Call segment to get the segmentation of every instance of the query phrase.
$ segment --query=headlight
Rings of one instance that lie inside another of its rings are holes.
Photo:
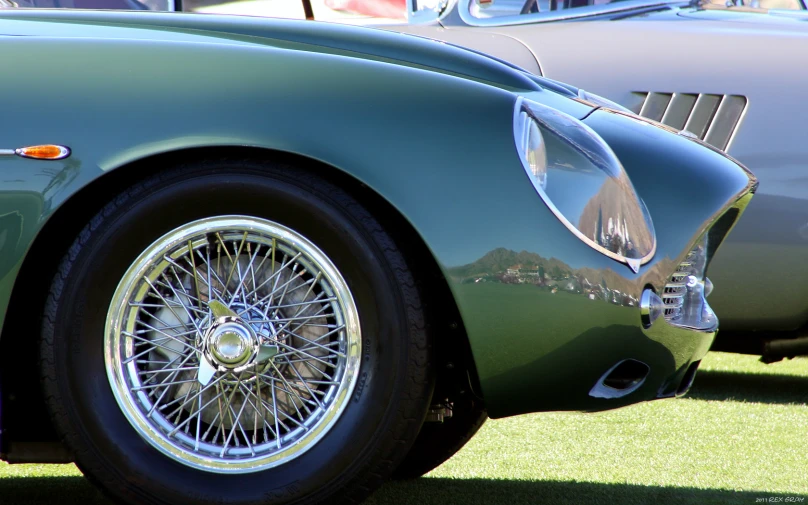
[[[593,130],[571,116],[537,103],[519,97],[516,104],[514,123],[516,145],[529,179],[547,206],[569,230],[590,246],[609,257],[626,264],[635,272],[653,257],[656,247],[656,239],[651,218],[619,161],[607,144]]]

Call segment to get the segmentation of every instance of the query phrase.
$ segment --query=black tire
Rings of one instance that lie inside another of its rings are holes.
[[[430,422],[423,425],[416,440],[405,458],[399,465],[393,474],[393,478],[398,480],[413,479],[420,477],[441,465],[459,451],[479,430],[487,419],[487,412],[483,407],[481,402],[467,398],[453,404],[453,415],[442,423]]]
[[[231,504],[332,503],[361,501],[388,478],[411,444],[426,413],[434,381],[430,368],[430,353],[419,293],[404,259],[391,238],[369,212],[344,191],[309,172],[294,167],[247,160],[215,160],[173,168],[136,185],[104,207],[81,232],[62,261],[44,311],[41,346],[43,384],[55,425],[86,476],[117,502],[132,504]],[[230,474],[207,472],[182,464],[154,448],[134,429],[115,400],[105,367],[104,332],[110,301],[122,274],[155,239],[183,224],[211,216],[236,214],[260,217],[293,229],[316,244],[339,270],[354,295],[362,333],[362,350],[357,381],[346,407],[322,439],[305,452],[277,467],[252,473]]]

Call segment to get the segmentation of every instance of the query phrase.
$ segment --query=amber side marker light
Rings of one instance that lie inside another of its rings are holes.
[[[15,154],[22,157],[35,159],[48,160],[58,160],[66,158],[71,154],[70,149],[66,147],[57,145],[38,145],[15,149]]]

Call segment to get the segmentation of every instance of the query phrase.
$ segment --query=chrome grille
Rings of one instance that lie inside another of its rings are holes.
[[[681,262],[664,287],[663,299],[664,311],[664,318],[670,322],[678,320],[682,315],[684,301],[684,297],[687,291],[686,284],[688,276],[693,275],[693,264],[690,260],[696,255],[696,251],[691,251],[687,256],[685,260]]]

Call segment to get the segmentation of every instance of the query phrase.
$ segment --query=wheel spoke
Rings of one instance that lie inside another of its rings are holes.
[[[147,417],[151,417],[154,413],[159,407],[162,400],[171,388],[165,388],[161,393],[159,397],[154,402],[152,408],[148,412]],[[174,372],[165,379],[163,380],[173,380],[176,376],[178,372]]]
[[[315,341],[306,338],[290,331],[286,330],[286,334],[287,332],[296,338],[310,345],[309,347],[302,347],[297,350],[306,350],[316,348],[327,351],[332,354],[336,355],[337,357],[344,358],[346,357],[345,353],[335,350],[329,348],[325,345],[320,344]],[[339,330],[335,330],[328,333],[334,333]],[[318,340],[324,337],[328,334],[322,336],[317,339]]]
[[[247,280],[251,280],[254,287],[255,283],[255,272],[252,267],[255,260],[261,247],[260,243],[255,249],[255,253],[251,252],[250,243],[247,243],[247,254],[250,259],[248,264],[246,267],[244,272],[241,272],[240,266],[238,267],[239,283],[234,295],[234,299],[239,299],[239,292],[241,292],[241,298],[246,304],[247,298],[245,291],[245,285]],[[250,274],[250,278],[247,277],[248,271]]]
[[[211,271],[208,271],[208,277],[200,276],[199,277],[208,287],[208,299],[214,299],[214,293],[216,299],[222,300],[223,296],[221,292],[215,288],[210,280]],[[163,259],[168,262],[173,266],[189,276],[195,276],[193,272],[189,271],[173,259],[166,255]],[[194,297],[189,295],[190,298],[200,304],[200,306],[204,306],[204,303],[200,297]],[[195,260],[188,260],[193,263],[195,268]],[[201,254],[197,249],[196,254]]]
[[[237,415],[232,408],[232,400],[239,388],[241,381],[239,380],[233,390],[227,402],[227,408],[231,416],[231,428],[230,433],[224,443],[219,457],[224,457],[230,441],[234,436],[237,426],[240,426],[240,419],[247,402],[243,402]],[[235,418],[232,417],[235,414]]]
[[[161,341],[146,338],[126,332],[122,332],[122,334],[135,340],[153,346],[150,350],[154,350],[154,348],[159,348],[175,354],[177,350],[162,344],[162,342],[169,341],[178,342],[187,348],[194,350],[194,348],[186,343],[172,336],[167,335],[159,340]]]
[[[321,375],[326,378],[333,382],[337,382],[339,381],[334,381],[334,377],[326,372],[315,367],[309,362],[304,360],[302,364],[308,367],[313,373]],[[291,363],[287,358],[287,363]]]
[[[168,341],[177,342],[183,347],[193,351],[197,349],[183,340],[173,335],[164,332],[154,327],[149,328],[163,336],[158,338],[163,342]],[[122,332],[122,334],[133,339],[149,344],[151,344],[168,350],[172,352],[178,352],[177,350],[163,345],[159,345],[155,339],[150,339],[137,334],[126,332]]]
[[[235,255],[235,259],[230,258],[232,263],[232,265],[227,277],[225,284],[225,286],[229,286],[231,280],[233,275],[236,271],[238,267],[239,261],[240,256],[248,236],[248,232],[245,231],[241,242],[238,247],[238,251]],[[231,300],[235,299],[239,288],[237,287],[234,291],[233,297]],[[218,233],[217,235],[221,242],[221,237]],[[240,286],[242,280],[240,277],[239,282]],[[227,250],[226,245],[224,250]]]
[[[171,417],[180,411],[184,409],[187,405],[203,395],[205,391],[209,389],[210,387],[218,384],[225,377],[223,376],[216,379],[211,383],[207,386],[203,387],[196,392],[193,397],[181,399],[182,398],[178,398],[164,405],[159,408],[164,409],[170,407],[180,402],[183,402],[172,411],[165,416],[167,417]]]
[[[257,301],[251,308],[255,308],[260,305],[265,304],[272,305],[272,297],[277,291],[279,289],[283,288],[288,282],[292,282],[294,279],[292,278],[288,281],[279,287],[277,283],[280,279],[282,274],[288,266],[290,264],[300,257],[302,253],[298,253],[290,260],[282,264],[280,268],[251,292],[246,296],[250,296],[256,293],[264,286],[274,279],[275,283],[271,292]],[[249,309],[246,309],[239,314],[240,316],[247,312]]]
[[[322,408],[323,406],[317,398],[314,392],[308,385],[303,378],[295,366],[288,366],[294,373],[298,379],[304,386],[311,399],[316,403],[317,407]]]
[[[281,354],[276,355],[276,357],[286,357],[293,354],[296,354],[304,357],[303,360],[312,360],[316,361],[325,365],[330,365],[332,364],[321,359],[320,358],[302,351],[299,349],[289,345],[279,342],[278,343],[279,345],[289,350],[289,352]]]
[[[172,306],[164,297],[154,285],[148,277],[143,277],[144,281],[151,287],[152,292],[158,296],[163,302],[165,306],[172,314],[179,321],[187,328],[189,328],[187,324],[183,318],[176,312]],[[190,316],[188,316],[190,320],[194,319]]]
[[[178,372],[185,371],[196,370],[196,367],[180,367],[176,368],[168,368],[156,370],[145,370],[140,372],[141,375],[158,374],[172,372]]]

